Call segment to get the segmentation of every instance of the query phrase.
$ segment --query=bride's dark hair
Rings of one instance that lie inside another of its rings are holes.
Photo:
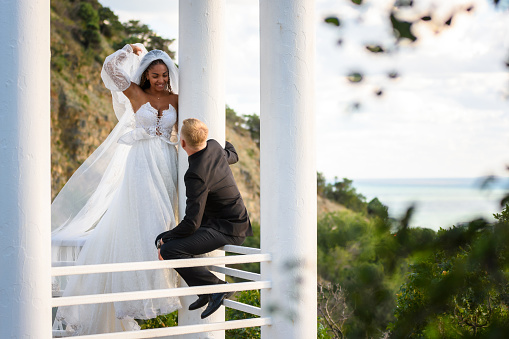
[[[152,61],[142,74],[141,77],[140,83],[140,87],[144,90],[150,88],[150,81],[149,81],[147,76],[148,72],[153,66],[161,64],[167,67],[167,66],[162,59],[158,59],[153,61]],[[174,93],[172,91],[169,75],[168,77],[167,89],[170,93]]]

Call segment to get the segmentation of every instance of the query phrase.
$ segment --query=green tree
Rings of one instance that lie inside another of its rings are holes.
[[[336,308],[348,311],[349,316],[343,320],[338,315],[345,316],[342,312],[331,318],[335,323],[342,324],[340,328],[345,338],[377,337],[393,319],[392,311],[395,306],[395,294],[402,280],[397,277],[398,270],[394,269],[390,270],[384,257],[388,253],[392,253],[395,240],[389,226],[380,227],[379,223],[385,223],[389,221],[374,217],[368,217],[364,214],[347,210],[328,214],[318,220],[318,265],[319,279],[328,282],[341,289],[345,297],[344,305]]]
[[[326,185],[326,180],[322,172],[317,172],[317,194],[320,196],[324,197]]]
[[[164,51],[169,54],[170,57],[174,58],[175,52],[170,50],[170,46],[174,41],[174,39],[166,39],[156,34],[146,25],[137,20],[131,20],[124,24],[124,30],[127,36],[127,37],[118,43],[115,44],[115,48],[122,48],[125,44],[139,43],[143,43],[147,50],[158,49]]]
[[[355,187],[352,186],[353,181],[344,177],[342,181],[338,181],[337,177],[335,176],[334,183],[326,185],[323,190],[323,196],[331,200],[339,203],[343,205],[348,208],[358,212],[365,211],[367,206],[366,202],[366,198],[361,194],[356,191]]]
[[[82,28],[81,33],[83,41],[83,44],[87,47],[91,45],[96,46],[100,43],[101,36],[100,33],[99,21],[100,21],[98,12],[90,3],[86,2],[81,2],[78,4],[78,8],[77,12],[78,16],[82,21]]]
[[[256,114],[253,114],[249,115],[244,115],[245,124],[248,130],[250,131],[251,137],[259,147],[260,145],[260,117]]]
[[[225,112],[226,118],[226,122],[231,126],[237,131],[242,128],[242,124],[244,123],[244,119],[238,115],[237,114],[234,109],[233,109],[227,105],[226,106]]]
[[[102,7],[98,10],[99,20],[100,32],[106,37],[110,38],[119,33],[123,31],[124,27],[120,22],[117,15],[108,7]]]

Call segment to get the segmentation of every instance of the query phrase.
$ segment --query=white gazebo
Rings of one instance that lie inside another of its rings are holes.
[[[136,269],[180,267],[208,264],[218,265],[215,270],[220,273],[237,274],[253,282],[231,284],[226,287],[188,287],[152,292],[149,297],[179,295],[184,298],[184,310],[196,293],[256,289],[262,290],[260,317],[242,322],[224,322],[224,308],[205,320],[198,319],[197,312],[179,311],[179,329],[162,329],[86,337],[109,338],[224,338],[224,329],[248,326],[262,326],[262,338],[306,339],[315,337],[317,332],[316,267],[316,189],[314,103],[314,0],[260,0],[261,82],[261,160],[261,249],[224,248],[241,255],[224,257],[220,250],[209,258],[188,259],[176,262],[152,262]],[[148,291],[132,292],[117,296],[82,296],[78,303],[76,297],[53,299],[51,293],[51,276],[84,273],[127,270],[133,268],[122,264],[102,265],[95,267],[52,267],[50,252],[50,18],[50,0],[17,0],[4,3],[0,16],[1,49],[0,78],[3,85],[0,94],[0,180],[1,184],[0,209],[0,264],[2,268],[0,283],[0,338],[50,338],[52,334],[51,307],[67,304],[148,297]],[[209,126],[211,138],[224,142],[225,124],[224,73],[224,0],[179,0],[180,120],[196,116]],[[261,275],[238,273],[220,266],[228,263],[261,261]],[[183,177],[187,164],[186,153],[179,151],[179,184],[183,188]],[[249,307],[228,301],[225,306],[250,311]],[[181,202],[185,202],[184,190],[180,190]],[[180,216],[186,207],[180,204]]]

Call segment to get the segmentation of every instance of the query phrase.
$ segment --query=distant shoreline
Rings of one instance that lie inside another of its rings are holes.
[[[353,179],[352,186],[369,201],[376,197],[385,205],[389,207],[389,215],[397,219],[401,218],[410,206],[415,205],[415,213],[410,223],[411,227],[424,227],[433,229],[446,228],[478,218],[483,218],[489,221],[494,221],[493,214],[501,212],[500,199],[509,192],[509,178],[505,177],[490,183],[485,189],[481,189],[485,176],[475,178],[407,178]]]
[[[486,181],[487,177],[467,177],[463,178],[362,178],[352,179],[355,186],[355,183],[364,184],[381,184],[404,185],[414,184],[415,185],[436,185],[459,186],[464,186],[468,185],[476,187],[480,187]],[[490,183],[490,187],[499,188],[509,188],[509,177],[496,177],[495,180]]]

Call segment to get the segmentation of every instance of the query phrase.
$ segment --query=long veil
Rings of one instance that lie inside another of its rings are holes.
[[[142,50],[140,57],[132,52],[132,48],[128,45],[108,57],[105,63],[114,59],[121,60],[117,65],[116,71],[121,73],[120,79],[130,79],[125,87],[119,86],[119,78],[112,77],[103,70],[101,76],[106,87],[112,91],[113,108],[119,121],[107,138],[74,173],[56,197],[51,206],[52,230],[52,260],[55,265],[65,265],[65,262],[75,261],[81,248],[109,206],[123,178],[128,153],[130,149],[129,145],[118,143],[118,139],[134,129],[134,114],[130,101],[122,92],[129,86],[131,81],[139,84],[142,73],[154,59],[163,59],[168,68],[170,81],[174,93],[178,93],[178,72],[176,66],[166,53],[156,50],[147,53],[146,49],[141,44],[137,44]]]

